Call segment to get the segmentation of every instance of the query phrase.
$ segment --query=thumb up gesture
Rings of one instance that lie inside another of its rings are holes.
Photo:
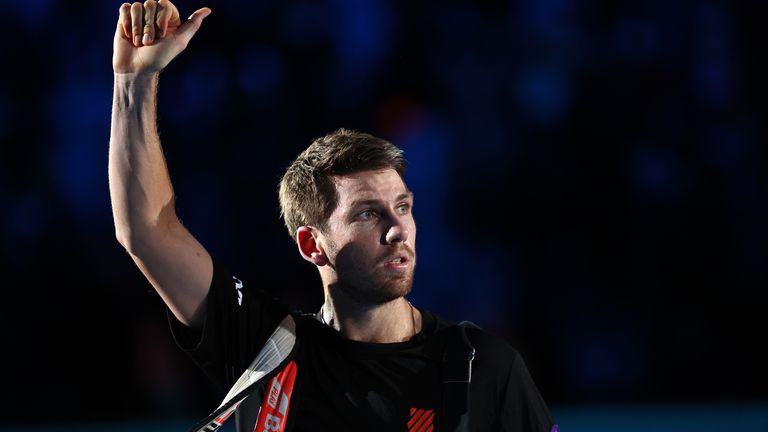
[[[177,7],[167,0],[147,0],[143,3],[138,2],[122,4],[119,10],[119,18],[114,38],[113,55],[113,68],[115,73],[126,73],[159,72],[186,47],[199,28],[204,18],[212,12],[209,8],[202,8],[194,12],[186,21],[182,22]]]

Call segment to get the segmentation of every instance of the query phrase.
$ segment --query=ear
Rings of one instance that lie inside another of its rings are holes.
[[[318,245],[315,231],[317,231],[311,227],[307,226],[303,226],[298,229],[296,235],[296,242],[300,253],[303,258],[308,261],[319,267],[328,264],[328,259],[321,247]]]

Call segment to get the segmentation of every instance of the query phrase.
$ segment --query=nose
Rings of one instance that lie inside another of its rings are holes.
[[[398,218],[395,218],[392,225],[390,226],[385,235],[385,244],[391,244],[397,242],[403,242],[407,241],[409,235],[409,231],[403,223],[403,221]]]

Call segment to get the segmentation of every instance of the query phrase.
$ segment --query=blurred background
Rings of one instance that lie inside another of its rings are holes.
[[[768,388],[765,289],[768,285],[768,153],[765,116],[768,3],[753,1],[593,1],[549,0],[434,2],[371,0],[195,2],[176,2],[184,18],[203,5],[213,10],[189,46],[160,76],[159,127],[183,222],[216,258],[247,283],[257,284],[299,308],[314,312],[323,300],[318,275],[298,255],[279,218],[276,185],[287,164],[313,139],[343,126],[373,133],[403,147],[410,165],[405,179],[416,195],[419,265],[411,301],[453,320],[469,319],[507,339],[520,351],[563,430],[768,430]],[[217,406],[221,395],[171,340],[162,303],[115,239],[106,179],[112,91],[111,50],[119,2],[6,1],[0,20],[5,35],[0,100],[0,268],[3,288],[0,321],[3,343],[0,421],[11,430],[183,430]]]

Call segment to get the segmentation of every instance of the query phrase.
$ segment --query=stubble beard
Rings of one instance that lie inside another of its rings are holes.
[[[353,260],[345,264],[337,260],[335,269],[338,277],[338,288],[350,299],[361,304],[381,305],[405,296],[412,290],[416,260],[415,252],[407,250],[410,267],[407,272],[401,273],[391,272],[382,267],[380,262],[374,263],[372,272],[370,266]]]
[[[410,293],[413,283],[413,269],[402,275],[381,275],[376,272],[360,278],[339,278],[339,286],[346,296],[360,303],[378,305],[384,304],[405,296]]]
[[[414,273],[414,267],[412,266],[405,274],[392,276],[385,274],[380,277],[375,277],[376,281],[372,281],[371,285],[367,291],[371,292],[372,301],[378,300],[378,304],[386,303],[409,294],[412,288]],[[415,260],[410,263],[415,263]]]

